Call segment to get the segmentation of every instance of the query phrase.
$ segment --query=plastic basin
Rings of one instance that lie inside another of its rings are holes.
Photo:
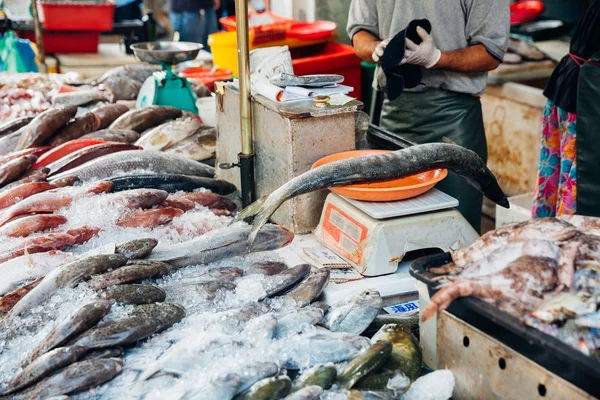
[[[381,202],[394,201],[412,198],[420,195],[426,192],[435,186],[435,184],[444,179],[449,172],[445,169],[436,169],[400,179],[370,184],[364,184],[344,186],[329,189],[336,194],[356,200],[376,202]],[[338,153],[323,158],[314,163],[312,167],[313,169],[324,165],[333,162],[346,159],[389,153],[391,151],[385,150],[357,150]]]

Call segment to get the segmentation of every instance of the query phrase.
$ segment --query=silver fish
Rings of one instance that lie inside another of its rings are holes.
[[[284,296],[284,298],[294,300],[298,307],[303,307],[309,304],[318,298],[328,283],[330,275],[330,268],[324,267],[319,269],[316,273],[312,274],[301,282],[293,289]]]
[[[111,307],[110,301],[104,300],[98,300],[84,305],[73,313],[63,321],[59,322],[44,338],[26,357],[21,365],[25,367],[42,354],[63,344],[71,338],[76,336],[94,326],[110,311]]]
[[[180,142],[185,139],[193,135],[204,127],[202,123],[198,118],[182,118],[171,121],[169,121],[154,128],[140,138],[134,145],[141,146],[144,150],[161,151]]]
[[[331,306],[330,310],[326,313],[323,321],[323,325],[333,332],[344,332],[353,333],[358,335],[365,331],[379,313],[382,307],[382,299],[378,291],[370,289],[364,291],[357,295],[352,296]]]
[[[201,264],[207,264],[220,260],[253,252],[273,250],[284,247],[292,241],[294,234],[284,228],[274,225],[269,225],[259,232],[257,242],[251,247],[247,246],[247,237],[251,230],[250,226],[229,227],[212,231],[193,240],[174,245],[164,246],[157,246],[147,259],[163,261],[178,267]]]
[[[371,345],[367,338],[365,341],[359,340],[355,340],[341,336],[318,333],[310,336],[289,337],[286,343],[287,350],[284,361],[284,368],[295,370],[307,368],[320,364],[344,362],[357,356]]]
[[[61,265],[75,261],[77,257],[69,253],[58,251],[49,251],[51,252],[28,254],[12,259],[0,264],[0,271],[2,271],[2,278],[0,281],[0,295],[4,295],[15,289],[20,284],[27,281],[43,277],[55,268]]]
[[[14,316],[20,315],[53,295],[59,289],[66,287],[72,287],[82,280],[92,275],[101,273],[113,268],[117,268],[123,265],[127,262],[127,257],[118,254],[113,255],[101,255],[88,257],[62,266],[53,270],[44,277],[40,284],[19,301],[7,315],[6,320],[10,322]]]
[[[130,150],[106,155],[93,160],[80,166],[64,172],[53,177],[52,181],[69,176],[76,176],[82,180],[100,180],[117,176],[120,172],[124,172],[136,170],[144,170],[156,174],[177,174],[190,175],[202,177],[213,177],[215,169],[207,165],[203,164],[177,156],[161,152]]]
[[[60,93],[55,95],[52,100],[53,105],[76,106],[84,105],[92,102],[99,101],[106,101],[113,102],[110,94],[93,89],[89,90],[84,90],[64,93]]]
[[[64,367],[71,364],[76,361],[88,351],[84,346],[72,346],[57,348],[46,353],[36,359],[20,372],[8,385],[5,394],[13,392],[29,386],[60,368]]]
[[[210,385],[207,387],[203,387],[190,393],[186,393],[182,400],[201,400],[208,399],[231,400],[235,395],[238,390],[240,379],[239,375],[234,373],[230,373],[225,375],[219,376],[212,379]]]
[[[249,206],[236,217],[236,222],[254,216],[254,227],[249,239],[250,244],[254,241],[256,234],[278,208],[288,199],[307,193],[328,188],[353,184],[372,183],[401,178],[439,168],[446,168],[455,172],[491,200],[508,209],[509,202],[493,175],[476,153],[456,145],[440,143],[418,145],[385,154],[354,158],[333,162],[302,174],[292,179],[269,195]]]
[[[278,318],[275,336],[278,339],[284,338],[290,335],[302,333],[308,327],[310,327],[320,322],[323,318],[324,314],[321,309],[312,307],[306,307],[284,315]]]
[[[97,386],[112,379],[122,371],[123,365],[123,361],[119,359],[114,359],[109,359],[80,361],[72,364],[39,382],[34,386],[24,391],[4,397],[0,397],[0,399],[5,400],[11,399],[14,400],[45,399],[49,397],[71,393],[85,390],[92,387]]]

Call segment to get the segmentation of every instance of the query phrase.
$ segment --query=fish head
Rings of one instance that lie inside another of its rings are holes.
[[[370,304],[380,304],[382,301],[380,293],[377,290],[373,289],[367,289],[362,292],[358,295],[358,299],[361,303]]]
[[[258,232],[255,242],[251,245],[253,251],[268,251],[282,248],[290,244],[294,238],[294,234],[289,230],[280,226],[272,224],[273,225],[266,225]]]
[[[378,341],[381,340],[386,340],[394,344],[405,343],[411,343],[413,336],[409,329],[401,325],[397,324],[386,324],[374,335],[373,339]],[[414,340],[416,341],[416,337]]]
[[[78,177],[76,176],[66,176],[68,177],[61,178],[54,181],[53,181],[52,185],[56,187],[61,187],[72,186],[76,183],[80,181]]]
[[[166,191],[155,189],[141,189],[143,190],[138,190],[134,197],[130,201],[130,206],[133,206],[145,208],[158,204],[165,200],[168,196],[168,193]]]

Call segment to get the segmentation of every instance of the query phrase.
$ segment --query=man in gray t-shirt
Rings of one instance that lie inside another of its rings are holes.
[[[478,97],[484,92],[487,80],[487,72],[498,67],[507,48],[509,29],[509,0],[351,0],[347,30],[357,55],[363,60],[377,63],[385,52],[387,44],[394,35],[405,29],[412,20],[426,18],[432,23],[431,35],[421,28],[417,30],[423,41],[419,46],[407,40],[403,63],[423,66],[423,78],[421,84],[413,89],[407,90],[395,101],[384,100],[380,126],[403,137],[421,143],[443,141],[445,137],[458,144],[477,152],[483,159],[487,160],[487,149],[480,102]],[[459,210],[476,230],[480,230],[482,196],[453,173],[436,187],[459,199]],[[379,91],[385,88],[385,75],[378,65],[374,85]]]

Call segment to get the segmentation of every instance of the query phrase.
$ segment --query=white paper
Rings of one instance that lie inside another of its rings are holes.
[[[272,84],[266,79],[260,76],[256,76],[251,79],[251,84],[252,94],[258,94],[263,96],[275,102],[279,102],[278,97],[284,90]]]
[[[349,93],[354,90],[354,88],[346,85],[334,85],[334,86],[319,88],[308,88],[297,86],[289,86],[285,88],[286,92],[295,94],[306,97],[324,96],[328,96],[336,94],[345,94]]]

